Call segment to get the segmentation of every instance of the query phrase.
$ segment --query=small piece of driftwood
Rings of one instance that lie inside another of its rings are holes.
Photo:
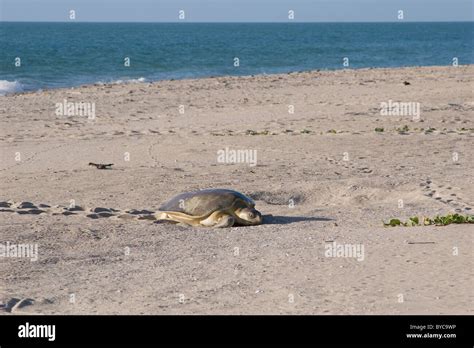
[[[111,169],[111,166],[113,166],[113,164],[98,164],[90,162],[89,165],[90,166],[94,166],[98,169]]]

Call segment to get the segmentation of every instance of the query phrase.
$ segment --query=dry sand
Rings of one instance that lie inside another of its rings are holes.
[[[309,72],[251,77],[225,77],[151,83],[88,86],[11,95],[0,98],[1,183],[0,242],[38,244],[39,259],[7,258],[0,259],[0,295],[5,313],[160,314],[473,314],[473,225],[383,228],[382,220],[472,211],[474,197],[472,149],[474,144],[473,99],[474,66],[463,66]],[[129,220],[116,217],[131,209],[155,211],[163,201],[182,191],[212,187],[236,189],[254,198],[267,223],[260,226],[223,229],[194,229],[146,220]],[[96,118],[55,115],[56,104],[64,101],[95,103]],[[420,121],[412,116],[381,116],[381,103],[391,101],[420,103]],[[218,150],[257,150],[257,165],[217,163]],[[331,242],[364,246],[364,261],[349,257],[325,257],[325,246]],[[72,200],[86,210],[72,215],[61,214]],[[106,217],[86,217],[96,207],[114,208]],[[96,170],[87,163],[114,163],[113,170]],[[37,208],[18,208],[20,202],[32,202]],[[10,310],[16,299],[31,299]],[[294,113],[289,113],[289,105],[294,105]]]

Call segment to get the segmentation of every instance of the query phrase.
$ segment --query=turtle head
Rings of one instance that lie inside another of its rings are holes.
[[[245,207],[246,208],[236,209],[235,213],[239,219],[238,223],[239,223],[243,225],[258,225],[262,223],[262,216],[260,212],[253,208]]]

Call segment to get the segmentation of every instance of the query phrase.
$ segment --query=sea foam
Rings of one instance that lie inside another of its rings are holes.
[[[141,78],[133,79],[121,79],[109,81],[99,81],[95,83],[99,84],[130,84],[147,82],[147,79],[143,77],[139,77]]]
[[[0,80],[0,95],[7,95],[5,94],[19,92],[23,91],[23,85],[17,81],[14,81]]]

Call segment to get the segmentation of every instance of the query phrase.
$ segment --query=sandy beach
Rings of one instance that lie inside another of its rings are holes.
[[[383,221],[452,213],[473,214],[474,188],[472,152],[474,147],[474,65],[451,67],[430,67],[299,72],[290,74],[95,85],[0,96],[0,211],[0,243],[37,245],[38,258],[4,257],[0,260],[0,313],[79,314],[473,314],[473,224],[384,228]],[[264,225],[223,229],[188,228],[146,219],[163,202],[181,192],[206,188],[231,188],[252,197],[265,218]],[[347,245],[363,248],[363,255],[327,256],[330,246]],[[69,102],[90,106],[88,115],[68,114]],[[112,170],[98,170],[87,163],[113,163]],[[240,151],[257,157],[231,157]],[[230,154],[222,161],[218,152]]]

